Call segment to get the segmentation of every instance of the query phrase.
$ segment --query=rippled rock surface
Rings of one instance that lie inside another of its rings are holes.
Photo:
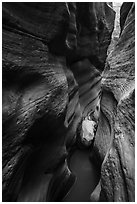
[[[100,192],[100,201],[130,201],[130,202],[135,200],[135,183],[134,185],[135,177],[135,155],[134,151],[135,127],[135,60],[134,56],[135,52],[135,33],[134,29],[135,13],[134,14],[135,7],[134,3],[124,3],[121,9],[121,16],[120,20],[121,28],[121,34],[113,52],[109,55],[107,59],[107,63],[102,77],[102,87],[103,91],[101,105],[101,114],[97,132],[95,140],[95,149],[100,159],[103,163],[101,169]]]
[[[93,185],[87,187],[87,191],[84,196],[88,196],[87,200],[92,200],[92,194],[90,197],[90,187],[92,192],[97,185],[97,192],[96,201],[100,195],[100,200],[111,201],[116,200],[114,195],[111,193],[112,183],[117,184],[117,180],[112,181],[110,176],[106,180],[105,175],[109,175],[108,171],[111,164],[111,155],[115,154],[119,155],[115,165],[116,171],[121,179],[120,185],[124,188],[127,186],[121,182],[129,182],[130,188],[129,190],[133,189],[133,179],[129,180],[123,180],[123,172],[127,171],[127,178],[133,178],[131,168],[134,165],[127,165],[126,154],[133,152],[133,148],[128,148],[134,136],[134,131],[130,134],[130,124],[134,125],[134,121],[129,121],[128,118],[133,113],[124,107],[133,107],[134,95],[133,87],[134,79],[134,64],[133,56],[134,48],[133,44],[134,40],[133,30],[131,28],[134,18],[133,7],[125,22],[121,21],[122,32],[120,38],[112,56],[108,56],[106,68],[105,65],[107,52],[114,26],[115,13],[111,7],[111,3],[96,2],[60,3],[53,2],[37,3],[25,3],[3,3],[3,87],[3,164],[3,201],[35,201],[39,202],[44,201],[61,201],[73,198],[78,189],[77,186],[82,186],[80,178],[83,172],[89,172],[82,178],[85,186],[87,180],[95,177]],[[124,144],[121,136],[113,136],[115,131],[121,135],[126,135]],[[85,169],[78,171],[80,165],[84,165],[85,160]],[[122,166],[123,170],[119,169],[118,164]],[[109,157],[111,148],[114,150]],[[94,159],[93,168],[90,165]],[[101,169],[101,179],[99,183],[100,175],[100,167]],[[83,142],[83,135],[87,141]],[[87,126],[91,123],[93,128]],[[132,195],[128,195],[129,201]],[[113,172],[113,167],[109,169]],[[114,142],[114,148],[111,147]]]

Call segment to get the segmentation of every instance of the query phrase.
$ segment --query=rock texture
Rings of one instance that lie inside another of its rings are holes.
[[[121,34],[117,43],[114,50],[110,54],[107,59],[107,63],[104,71],[102,77],[102,87],[103,91],[101,103],[101,114],[97,132],[95,140],[95,151],[97,152],[101,162],[104,161],[101,167],[100,194],[99,201],[114,201],[112,202],[123,201],[121,202],[128,201],[132,202],[135,201],[135,186],[134,182],[135,178],[134,176],[135,170],[134,140],[135,136],[135,72],[135,60],[134,56],[135,52],[135,11],[135,7],[134,3],[124,3],[121,8],[121,16],[120,20],[121,28]],[[93,197],[97,194],[94,191]]]
[[[66,65],[65,59],[60,56],[56,57],[49,52],[48,42],[55,37],[58,33],[62,33],[65,18],[63,13],[67,12],[66,5],[62,3],[43,3],[34,3],[30,4],[24,3],[4,3],[3,6],[3,201],[35,201],[45,201],[47,192],[46,189],[49,173],[52,177],[52,172],[56,169],[60,162],[64,162],[67,155],[66,148],[67,143],[75,138],[77,124],[80,117],[80,113],[78,103],[77,85],[72,73],[67,72],[67,78],[65,73]],[[67,124],[71,123],[72,114],[77,119],[69,129]],[[24,194],[24,186],[26,187],[28,194]],[[71,172],[64,174],[68,177],[71,176]],[[73,93],[72,102],[68,101]],[[72,112],[66,113],[70,107]],[[50,15],[54,10],[54,16]],[[69,130],[71,135],[68,138],[67,132],[69,136]],[[45,171],[47,173],[45,178]],[[72,107],[71,103],[73,104],[73,110]]]
[[[130,146],[132,143],[134,132],[130,133],[131,129],[130,124],[134,125],[133,111],[124,107],[133,107],[134,95],[133,87],[134,81],[134,62],[133,58],[134,46],[134,19],[133,6],[128,14],[125,21],[121,20],[122,30],[121,36],[114,52],[108,58],[106,68],[105,63],[107,55],[107,50],[111,40],[111,36],[114,26],[115,13],[110,4],[101,2],[82,2],[76,3],[72,2],[30,3],[20,2],[22,3],[3,3],[3,117],[3,201],[35,201],[39,202],[44,201],[62,201],[75,182],[76,176],[68,167],[68,158],[73,148],[80,139],[80,134],[82,130],[82,122],[87,117],[96,120],[98,124],[94,147],[95,163],[102,164],[102,173],[100,182],[97,187],[98,191],[98,197],[101,188],[100,200],[111,201],[116,200],[117,195],[112,194],[111,189],[118,185],[117,179],[120,177],[121,181],[118,187],[119,189],[123,188],[119,197],[122,200],[131,200],[132,195],[129,191],[133,192],[133,171],[129,168],[134,166],[129,164],[130,158],[125,156],[130,152],[131,158],[134,151]],[[116,159],[113,172],[111,166],[113,157]],[[116,177],[106,176],[115,173]],[[105,66],[105,72],[101,74],[104,69]],[[102,86],[101,82],[103,76]]]
[[[120,33],[120,9],[123,3],[124,2],[113,2],[113,8],[116,13],[115,18],[114,28],[111,38],[111,42],[109,46],[108,50],[107,52],[109,56],[110,52],[112,52],[114,48],[118,41]]]

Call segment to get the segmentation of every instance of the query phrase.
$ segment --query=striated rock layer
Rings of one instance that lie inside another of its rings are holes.
[[[135,7],[134,3],[124,3],[121,8],[121,16],[120,20],[121,28],[121,34],[117,43],[114,50],[110,54],[107,59],[107,63],[104,71],[102,77],[102,87],[103,91],[101,103],[101,114],[97,132],[94,145],[95,152],[97,152],[100,163],[103,161],[101,168],[101,179],[99,184],[95,191],[91,197],[91,201],[100,191],[100,201],[115,201],[113,202],[121,201],[123,202],[128,201],[132,202],[135,201],[135,183],[134,185],[135,177],[135,157],[134,153],[135,137],[135,55],[135,32],[134,28],[135,22]],[[101,185],[101,188],[98,187]]]
[[[69,168],[69,158],[72,153],[72,149],[77,148],[77,144],[81,144],[81,134],[84,120],[88,118],[92,122],[96,123],[97,132],[95,136],[94,151],[95,161],[101,169],[102,174],[100,182],[97,187],[98,193],[98,197],[101,189],[100,200],[102,201],[133,200],[133,173],[131,161],[128,155],[133,158],[134,149],[129,147],[133,142],[134,131],[130,125],[134,126],[133,109],[134,93],[133,89],[134,79],[134,62],[133,58],[134,46],[134,19],[133,6],[128,14],[125,21],[121,20],[123,26],[121,36],[115,50],[108,58],[106,68],[105,63],[107,55],[107,49],[111,40],[111,36],[114,26],[115,13],[110,4],[101,2],[80,2],[76,3],[72,2],[30,3],[3,3],[3,107],[3,190],[3,201],[62,201],[74,184],[76,180],[76,176]],[[113,157],[115,160],[114,170],[111,168]],[[114,191],[114,188],[123,189]],[[115,176],[109,176],[115,172]],[[104,69],[105,66],[105,72],[101,74]],[[115,196],[112,192],[117,192]],[[118,179],[122,180],[118,183]],[[103,76],[102,86],[101,82]]]

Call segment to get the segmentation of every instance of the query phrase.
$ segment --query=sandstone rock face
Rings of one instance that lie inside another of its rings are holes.
[[[98,154],[98,156],[103,163],[101,169],[101,177],[100,184],[101,186],[100,201],[115,201],[113,202],[122,201],[130,201],[130,202],[135,200],[135,186],[134,182],[135,178],[134,176],[135,170],[134,162],[135,162],[134,148],[135,126],[134,128],[135,120],[134,116],[135,114],[135,64],[134,53],[135,34],[134,27],[135,15],[134,11],[135,7],[134,3],[130,4],[125,2],[121,8],[121,26],[121,34],[117,44],[116,45],[114,50],[110,54],[107,59],[107,63],[104,71],[102,77],[102,87],[103,91],[101,103],[101,114],[97,132],[95,139],[95,149]]]
[[[7,4],[3,4],[3,20],[4,18],[3,29],[3,200],[8,201],[15,201],[19,198],[19,201],[46,201],[46,188],[48,181],[48,174],[52,177],[52,173],[61,160],[65,161],[66,153],[66,143],[74,138],[80,113],[78,103],[77,85],[72,73],[65,74],[66,67],[66,63],[64,58],[60,56],[57,57],[50,54],[47,42],[60,32],[64,21],[63,13],[67,7],[63,4],[24,4],[20,3]],[[72,126],[67,126],[65,122],[67,116],[67,123],[71,123],[73,115],[76,120]],[[32,194],[25,196],[24,187]],[[57,21],[56,23],[50,16],[54,10],[54,17]],[[71,130],[71,135],[67,140],[67,133]],[[29,177],[33,184],[26,183]],[[44,179],[45,172],[47,172],[47,177]],[[68,116],[67,109],[71,109]],[[64,175],[71,175],[70,171]],[[70,98],[73,93],[72,101]],[[61,172],[64,172],[64,166],[63,168]],[[45,185],[45,190],[42,189]]]
[[[126,19],[131,8],[133,4],[133,2],[129,2],[128,4],[125,2],[124,2],[121,7],[120,12],[120,21],[121,33],[123,31],[124,25],[126,21]]]
[[[119,189],[123,188],[122,192],[119,196],[121,200],[131,200],[133,189],[133,172],[130,158],[125,156],[134,154],[133,147],[129,148],[133,142],[134,131],[130,133],[131,129],[130,125],[134,126],[133,110],[134,92],[133,88],[134,80],[134,58],[133,54],[134,50],[134,34],[133,27],[134,19],[133,6],[125,21],[120,20],[123,26],[121,36],[114,52],[108,58],[108,68],[105,64],[107,53],[107,49],[111,40],[111,36],[114,26],[115,13],[110,4],[101,2],[89,2],[84,3],[80,2],[58,3],[53,2],[39,3],[3,3],[3,113],[3,201],[62,201],[75,182],[76,177],[69,168],[68,161],[72,149],[76,146],[82,127],[83,120],[87,117],[95,120],[98,124],[94,147],[95,157],[100,167],[103,161],[101,180],[97,188],[98,192],[96,197],[99,197],[100,188],[101,192],[100,200],[111,201],[116,200],[117,194],[113,195],[111,191],[113,183],[118,186],[117,180],[119,175],[121,180]],[[111,173],[117,172],[116,177],[105,177]],[[110,168],[114,156],[115,161],[114,170]],[[105,72],[101,74],[104,69],[105,66]],[[103,76],[102,85],[100,84]]]

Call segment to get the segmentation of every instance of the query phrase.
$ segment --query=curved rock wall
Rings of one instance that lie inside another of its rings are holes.
[[[51,3],[46,4],[40,3],[12,3],[4,3],[3,6],[3,201],[16,201],[18,197],[22,185],[26,185],[28,192],[31,191],[32,186],[27,186],[27,184],[22,184],[23,175],[26,174],[25,169],[29,172],[29,176],[31,176],[31,171],[35,171],[33,179],[36,177],[39,178],[41,173],[48,172],[52,172],[53,170],[60,161],[66,157],[66,147],[64,143],[67,130],[67,126],[65,123],[65,119],[67,110],[67,106],[69,103],[69,96],[73,93],[77,100],[73,105],[73,116],[75,111],[75,118],[79,118],[77,89],[77,85],[72,73],[70,76],[71,80],[69,83],[65,73],[66,65],[65,59],[60,56],[56,57],[49,52],[48,43],[54,36],[63,31],[59,30],[64,26],[64,20],[63,13],[67,14],[67,10],[65,4]],[[37,185],[37,179],[33,184],[35,187],[33,195],[37,194],[38,198],[23,198],[27,201],[43,201],[43,195],[47,193],[42,191],[40,195],[39,194],[41,184]],[[40,167],[39,173],[37,174],[37,169],[34,170],[27,166],[29,162],[29,157],[34,157],[36,151],[37,155],[35,165]],[[70,139],[74,137],[78,120],[77,119],[72,128]],[[54,10],[54,16],[50,15]],[[46,180],[40,181],[46,184]],[[72,114],[68,116],[70,118]],[[21,166],[19,165],[25,163]]]
[[[100,201],[123,201],[130,201],[130,202],[135,200],[135,186],[134,182],[135,178],[134,176],[135,170],[134,140],[135,134],[135,117],[134,119],[135,111],[135,43],[135,31],[134,29],[135,17],[134,13],[135,7],[134,3],[124,3],[121,9],[121,14],[127,16],[121,16],[121,34],[117,44],[112,52],[108,57],[105,69],[102,75],[102,91],[103,91],[101,103],[101,114],[97,132],[95,139],[94,147],[99,157],[101,162],[103,161],[101,168],[101,177],[100,184],[101,186]],[[93,198],[96,193],[94,191]],[[98,191],[99,187],[95,190]],[[129,5],[131,7],[129,10]],[[125,19],[125,22],[122,20]]]

